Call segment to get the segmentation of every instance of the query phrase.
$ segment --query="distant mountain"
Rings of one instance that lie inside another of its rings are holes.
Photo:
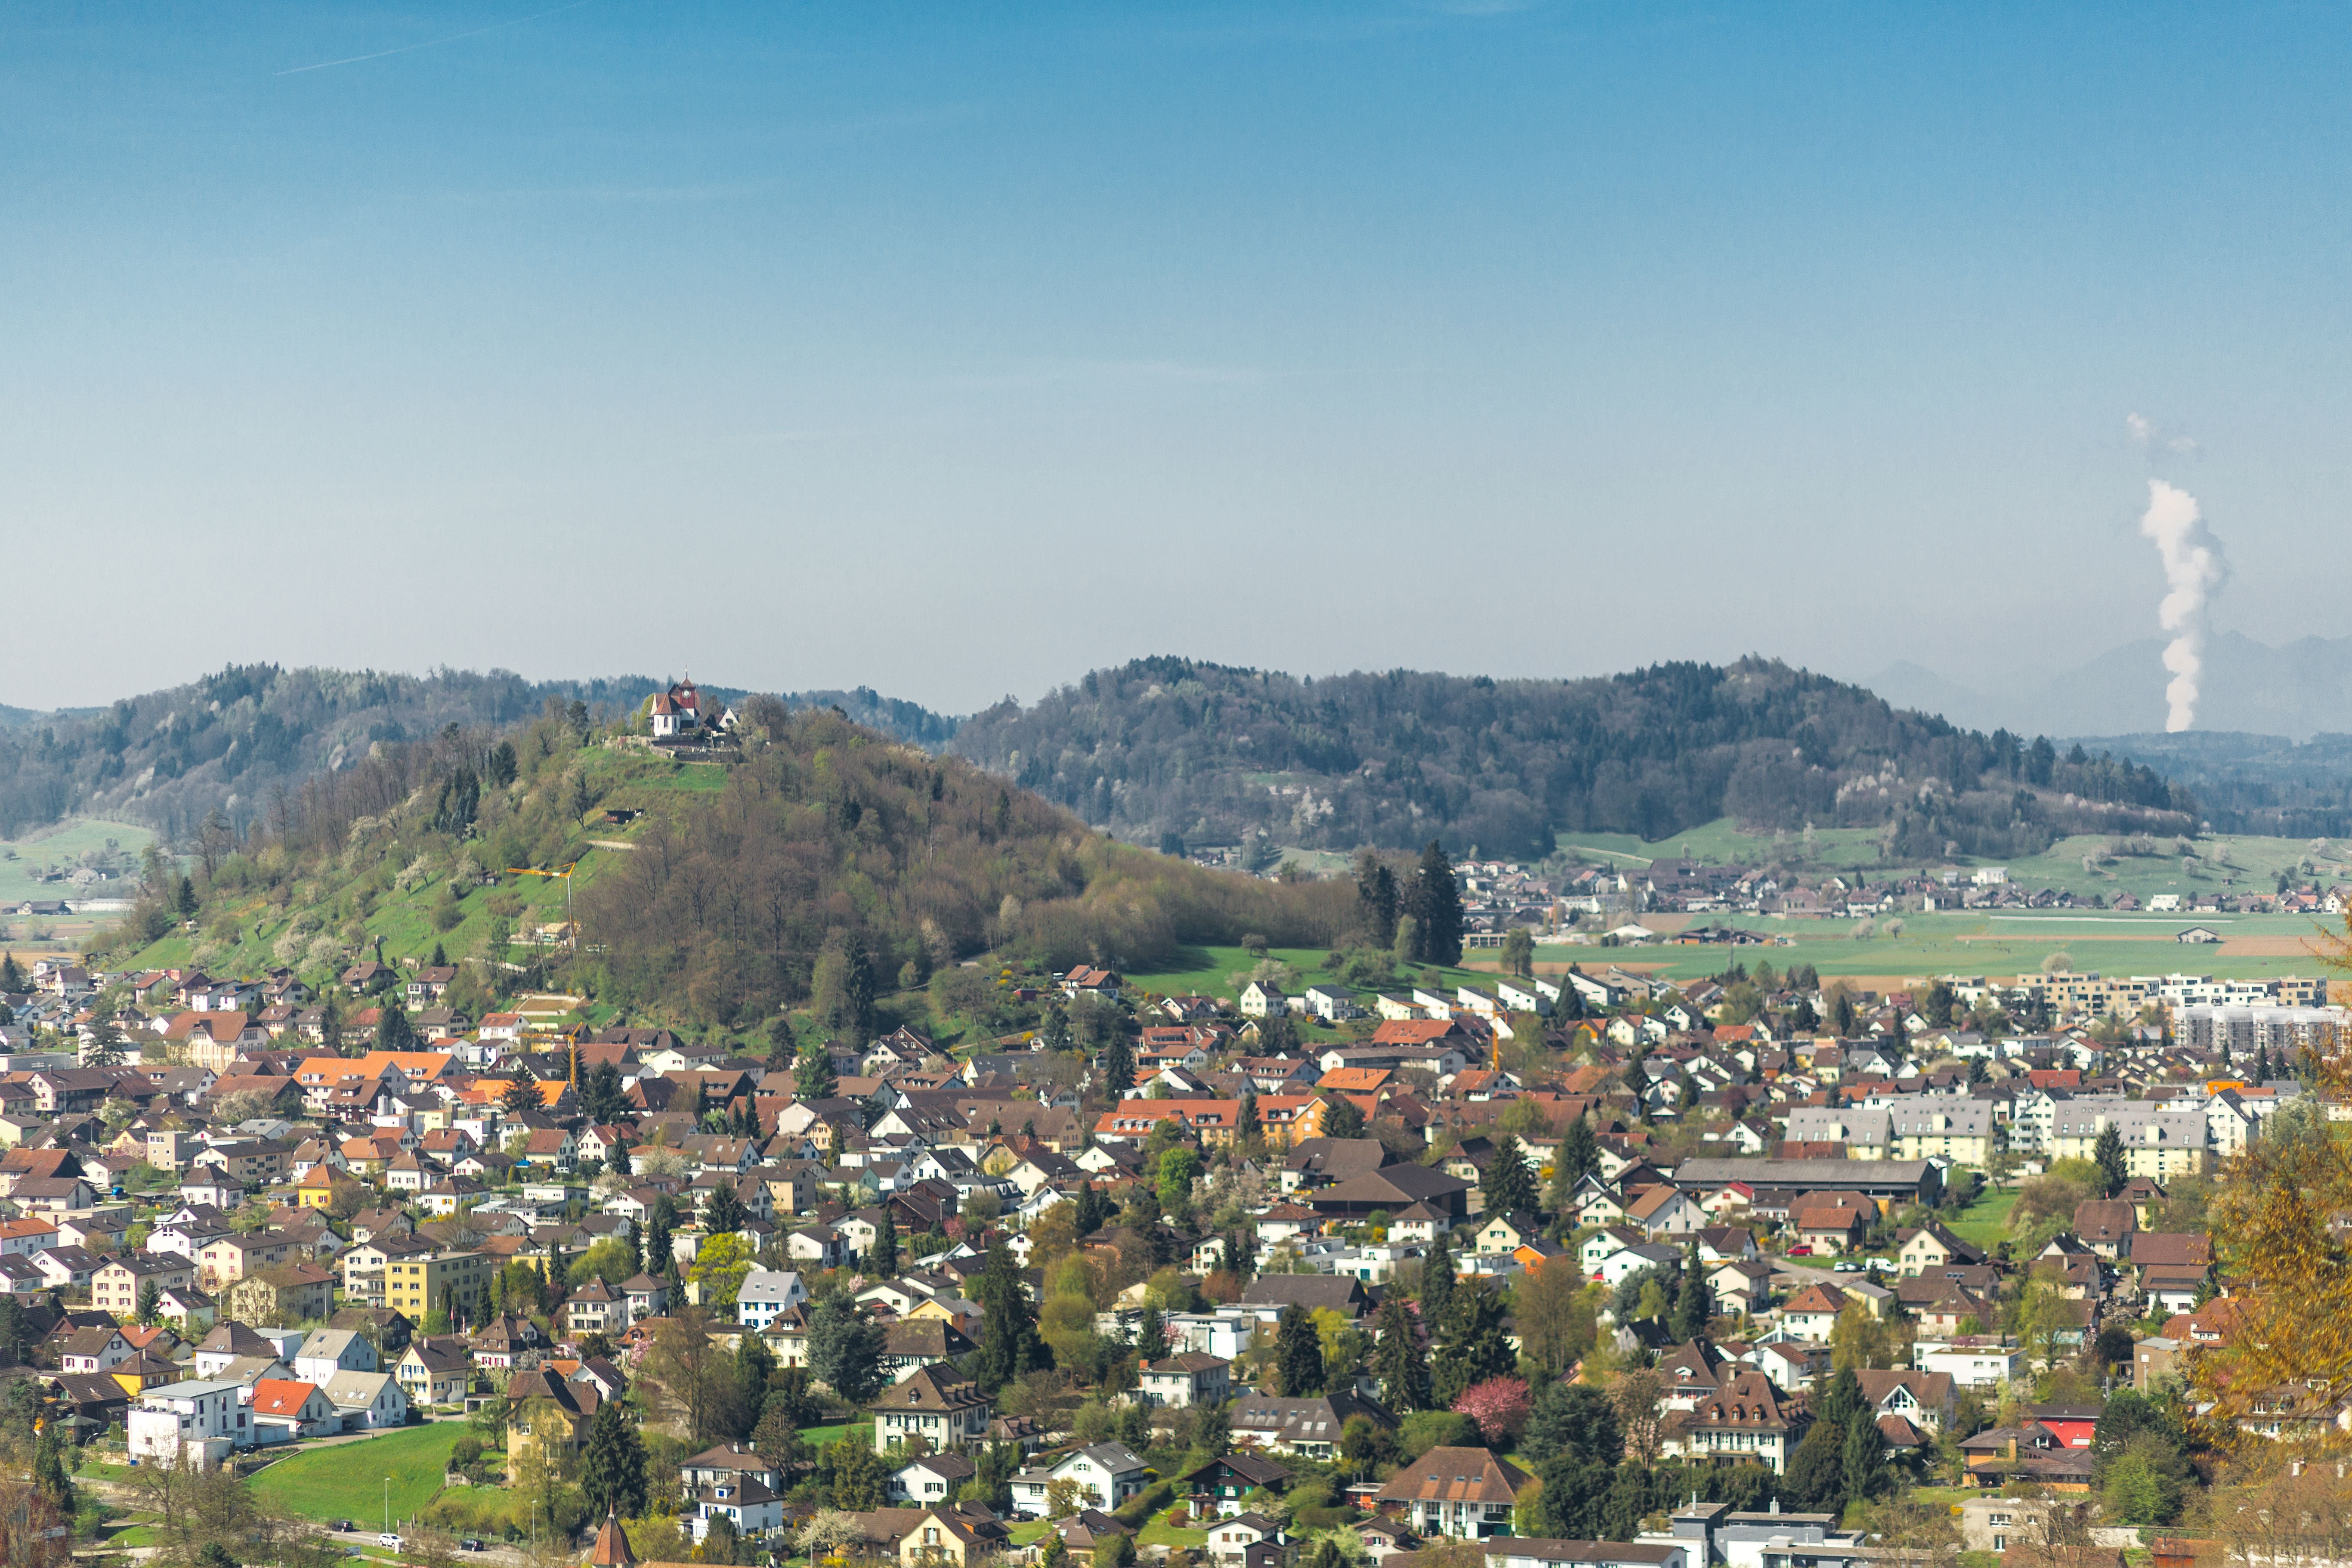
[[[76,712],[30,715],[0,726],[0,839],[74,815],[106,815],[140,822],[176,838],[217,807],[242,821],[259,816],[278,791],[292,792],[312,775],[350,766],[374,746],[430,736],[453,724],[464,729],[508,727],[552,703],[582,705],[588,715],[625,713],[669,682],[643,676],[533,682],[509,671],[438,670],[425,676],[257,665],[227,668],[188,684]],[[863,689],[783,695],[790,707],[837,707],[858,724],[936,750],[953,735],[957,721]],[[744,689],[704,685],[706,695],[736,704],[749,695]]]
[[[2168,714],[2164,690],[2170,678],[2162,662],[2163,642],[2148,638],[2114,647],[2048,679],[1971,687],[1907,660],[1887,668],[1865,683],[1895,704],[1941,715],[1956,724],[2060,737],[2161,733]],[[2275,648],[2233,631],[2215,637],[2209,647],[2195,721],[2197,730],[2307,740],[2315,734],[2352,732],[2352,638],[2305,637]]]
[[[1531,858],[1550,853],[1558,830],[1629,832],[1653,841],[1726,815],[1765,829],[1883,825],[1891,854],[1923,861],[1954,851],[2005,857],[2032,855],[2063,832],[2106,830],[2140,818],[2166,832],[2187,826],[2189,803],[2152,771],[1978,732],[1894,706],[1865,689],[1758,658],[1722,667],[1676,662],[1601,679],[1506,681],[1402,670],[1315,679],[1161,657],[1096,672],[1024,709],[1009,701],[963,721],[952,748],[1119,837],[1145,844],[1407,847],[1438,837],[1452,848]]]

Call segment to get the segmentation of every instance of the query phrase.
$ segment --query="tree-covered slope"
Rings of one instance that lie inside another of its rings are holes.
[[[656,752],[617,721],[599,725],[560,708],[506,731],[455,729],[378,747],[352,766],[310,778],[269,817],[235,828],[216,821],[198,833],[186,888],[161,858],[151,858],[146,892],[105,961],[133,967],[187,961],[212,971],[255,974],[282,963],[321,982],[360,956],[425,958],[437,946],[466,973],[456,1003],[475,1011],[520,989],[559,985],[636,1015],[745,1029],[784,1006],[898,990],[985,951],[1126,965],[1163,962],[1187,943],[1233,942],[1247,931],[1295,946],[1332,942],[1358,918],[1351,883],[1286,885],[1204,869],[1103,838],[1066,812],[966,763],[850,723],[834,711],[755,697],[745,701],[739,756],[691,762]],[[572,866],[581,950],[528,940],[563,917],[562,886],[509,869]]]
[[[454,723],[464,729],[496,729],[518,723],[554,702],[577,706],[584,722],[631,710],[668,682],[639,675],[595,680],[532,682],[508,671],[437,670],[426,676],[257,665],[232,667],[188,684],[117,701],[106,709],[48,716],[0,712],[0,839],[77,814],[138,821],[177,841],[216,809],[239,824],[264,816],[278,795],[320,773],[346,767],[377,745],[429,737]],[[862,689],[801,693],[784,699],[793,706],[840,706],[853,721],[933,747],[951,736],[956,721]],[[706,693],[723,703],[740,700],[740,689],[707,686]]]
[[[1683,662],[1582,680],[1498,680],[1399,670],[1318,679],[1160,657],[1093,673],[1024,710],[1009,701],[964,721],[953,749],[1128,840],[1232,845],[1253,834],[1309,847],[1409,847],[1437,837],[1454,849],[1531,857],[1549,852],[1555,829],[1633,832],[1653,840],[1726,815],[1764,828],[1885,825],[1908,853],[2032,854],[2060,833],[2129,826],[2177,829],[2193,805],[2151,771],[1998,732],[1989,736],[1890,706],[1863,689],[1755,658],[1725,668]]]

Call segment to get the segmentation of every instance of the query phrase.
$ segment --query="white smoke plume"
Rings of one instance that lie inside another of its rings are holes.
[[[2220,544],[2205,527],[2196,498],[2162,479],[2149,479],[2150,502],[2139,523],[2139,531],[2158,546],[2168,587],[2159,607],[2159,625],[2170,637],[2162,661],[2173,678],[2167,687],[2168,732],[2183,731],[2191,726],[2200,692],[2208,599],[2227,576]]]

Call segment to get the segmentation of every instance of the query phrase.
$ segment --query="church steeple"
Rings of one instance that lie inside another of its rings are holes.
[[[608,1503],[608,1516],[600,1527],[593,1549],[587,1560],[588,1568],[634,1568],[636,1562],[625,1533],[617,1518],[614,1505]]]

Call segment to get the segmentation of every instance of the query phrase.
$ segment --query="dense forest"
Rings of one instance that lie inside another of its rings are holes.
[[[2352,736],[2323,733],[2299,743],[2280,736],[2193,730],[2179,733],[2132,734],[2088,743],[2160,769],[2179,784],[2193,792],[2205,819],[2219,832],[2301,837],[2352,836]]]
[[[185,882],[161,856],[151,856],[143,894],[105,960],[186,963],[243,973],[280,963],[324,980],[358,956],[420,957],[437,948],[467,969],[462,1005],[477,1008],[517,987],[560,984],[644,1014],[740,1028],[810,999],[853,1011],[985,951],[1067,964],[1150,965],[1193,943],[1231,943],[1255,932],[1279,945],[1329,945],[1363,920],[1353,882],[1278,882],[1205,869],[1104,838],[1066,812],[970,764],[851,723],[834,710],[755,696],[742,703],[740,755],[692,763],[657,752],[617,719],[599,725],[577,704],[550,696],[538,717],[507,729],[449,727],[419,741],[385,742],[346,767],[313,775],[249,823],[213,813],[193,833]],[[536,926],[562,917],[562,891],[508,868],[576,864],[580,951],[530,940]]]
[[[1181,944],[1234,941],[1254,930],[1278,944],[1329,943],[1358,916],[1352,883],[1286,885],[1203,870],[1103,838],[1055,806],[952,758],[935,758],[816,710],[793,712],[757,698],[747,708],[762,737],[719,791],[640,834],[637,851],[583,899],[583,932],[605,948],[609,994],[641,1005],[684,992],[698,1015],[724,1021],[812,994],[830,946],[837,963],[865,969],[876,985],[920,984],[933,969],[985,949],[1024,950],[1054,963],[1149,963],[1171,958]]]
[[[1024,710],[1009,701],[964,721],[953,749],[1125,839],[1166,848],[1271,841],[1334,849],[1414,847],[1435,836],[1454,851],[1534,857],[1549,852],[1555,829],[1628,832],[1653,841],[1723,816],[1767,828],[1885,826],[1907,853],[2032,854],[2065,832],[2187,828],[2197,804],[2149,768],[2000,731],[1989,736],[1893,707],[1859,688],[1756,658],[1724,668],[1680,662],[1598,679],[1502,681],[1401,670],[1314,679],[1159,657],[1097,672]]]
[[[597,680],[532,682],[509,671],[436,670],[425,676],[256,665],[228,668],[191,683],[118,701],[105,709],[41,717],[7,710],[15,721],[0,725],[0,839],[78,814],[144,823],[177,843],[215,810],[238,826],[267,816],[279,797],[316,774],[347,768],[374,748],[436,734],[453,723],[465,730],[502,728],[528,719],[551,697],[580,707],[583,721],[628,711],[668,683],[640,675]],[[862,689],[854,692],[807,692],[783,699],[794,706],[840,707],[852,720],[904,739],[936,747],[953,734],[954,721]],[[743,692],[711,687],[714,699],[735,702]]]

